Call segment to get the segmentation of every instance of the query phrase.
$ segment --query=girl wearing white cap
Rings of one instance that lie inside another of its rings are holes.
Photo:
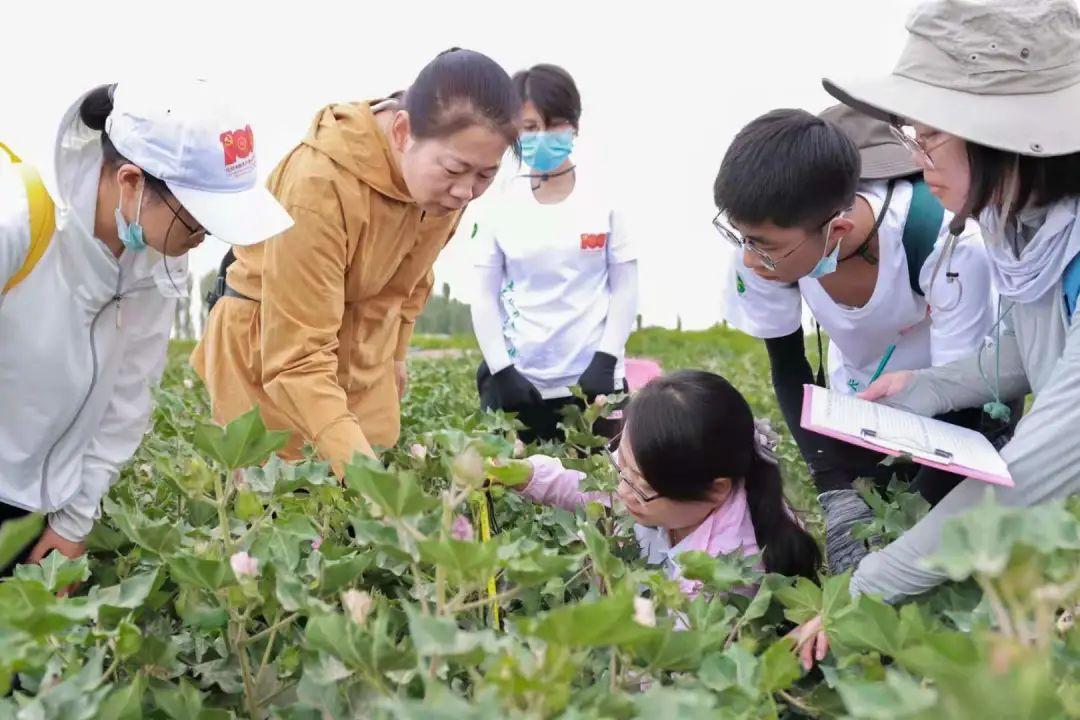
[[[150,387],[162,373],[176,299],[186,286],[186,254],[210,233],[236,245],[254,243],[291,225],[291,220],[265,189],[257,186],[254,147],[248,118],[233,114],[217,101],[205,82],[157,83],[151,86],[129,83],[99,87],[79,99],[62,119],[55,146],[55,193],[51,198],[39,176],[16,159],[0,167],[0,405],[0,521],[35,512],[47,513],[47,529],[22,559],[37,562],[54,549],[71,558],[81,554],[103,497],[137,447],[147,425],[151,407]]]
[[[826,89],[844,103],[891,120],[922,163],[926,181],[960,224],[969,216],[979,218],[1000,300],[993,340],[976,355],[939,367],[884,376],[863,394],[924,415],[981,403],[991,415],[1003,414],[1003,404],[1032,392],[1035,401],[1002,452],[1016,486],[991,488],[997,503],[1018,508],[1064,498],[1080,491],[1080,446],[1075,437],[1080,418],[1080,319],[1076,313],[1080,282],[1080,14],[1072,0],[999,0],[993,4],[936,0],[918,8],[908,22],[910,37],[895,71],[886,78],[857,82],[824,81]],[[987,485],[967,478],[902,538],[863,559],[851,580],[852,593],[875,593],[892,602],[926,591],[947,579],[943,572],[926,569],[919,561],[936,550],[944,521],[982,502]],[[818,617],[797,630],[804,664],[823,657],[828,645]]]
[[[513,76],[523,106],[522,152],[528,172],[513,179],[476,229],[479,290],[472,307],[473,322],[484,360],[476,375],[481,404],[487,409],[514,411],[526,426],[523,439],[556,439],[562,408],[578,402],[569,388],[577,384],[589,399],[623,390],[625,346],[637,312],[638,274],[637,254],[619,214],[603,195],[594,175],[580,172],[570,157],[581,114],[581,100],[572,76],[559,66],[541,64]],[[606,434],[616,431],[610,426],[598,429]]]

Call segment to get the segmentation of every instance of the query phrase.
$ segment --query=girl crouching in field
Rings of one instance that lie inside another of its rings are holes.
[[[717,556],[740,550],[745,556],[761,552],[764,571],[816,579],[821,559],[819,548],[795,517],[784,496],[778,462],[772,451],[775,440],[764,424],[756,424],[747,401],[725,378],[705,371],[681,371],[657,379],[635,394],[625,411],[624,431],[612,444],[611,456],[619,475],[617,494],[623,507],[636,520],[635,533],[648,564],[660,565],[671,579],[679,579],[685,593],[694,594],[695,584],[681,578],[678,555],[691,549]],[[579,491],[583,472],[565,469],[557,459],[535,455],[529,459],[533,474],[519,492],[536,502],[573,510],[590,501],[610,504],[609,493]]]

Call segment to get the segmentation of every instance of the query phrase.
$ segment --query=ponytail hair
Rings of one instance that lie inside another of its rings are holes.
[[[650,383],[633,397],[625,412],[625,431],[642,476],[659,495],[675,500],[704,500],[717,478],[730,478],[734,485],[742,482],[756,537],[766,571],[816,580],[822,557],[817,544],[796,519],[785,498],[778,463],[760,443],[752,412],[745,398],[724,377],[704,371],[689,370],[672,373]]]
[[[113,97],[117,86],[115,83],[98,86],[85,95],[79,107],[79,119],[91,130],[100,132],[104,167],[115,168],[125,164],[133,164],[117,150],[105,131],[107,120],[114,108]],[[152,202],[161,196],[171,194],[163,181],[142,170],[146,185],[157,192],[148,194],[148,201]]]

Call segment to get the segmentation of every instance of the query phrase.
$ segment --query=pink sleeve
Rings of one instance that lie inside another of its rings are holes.
[[[565,469],[558,459],[539,455],[528,458],[533,470],[530,482],[520,491],[522,495],[538,503],[553,506],[572,511],[589,502],[598,502],[606,506],[610,505],[609,493],[597,492],[582,493],[579,489],[580,482],[585,476],[583,472]]]

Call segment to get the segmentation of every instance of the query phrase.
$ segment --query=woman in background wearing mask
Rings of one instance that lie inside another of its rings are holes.
[[[210,316],[206,333],[194,352],[191,362],[208,385],[215,421],[228,422],[258,406],[268,427],[292,432],[282,456],[299,460],[303,444],[311,442],[340,476],[356,452],[374,456],[373,446],[392,447],[400,431],[400,402],[406,387],[405,359],[415,321],[427,301],[433,282],[432,264],[456,229],[462,209],[489,187],[508,148],[516,147],[519,106],[509,75],[490,58],[470,50],[452,49],[439,55],[423,69],[403,97],[332,105],[319,110],[305,139],[275,168],[268,185],[297,221],[291,230],[257,247],[240,250],[222,279],[223,298]]]
[[[580,172],[570,157],[581,114],[581,100],[573,78],[560,67],[542,64],[516,74],[513,79],[522,102],[522,155],[529,172],[514,178],[475,229],[479,288],[472,310],[473,324],[484,358],[476,381],[483,408],[515,412],[527,428],[522,438],[528,441],[556,439],[562,408],[577,401],[569,388],[578,384],[589,399],[623,390],[625,346],[637,312],[638,276],[636,251],[629,241],[621,217],[604,196],[593,174]]]
[[[259,184],[249,118],[226,107],[206,82],[155,82],[149,85],[123,82],[94,88],[73,104],[60,124],[55,147],[55,205],[37,174],[21,163],[0,166],[0,438],[0,520],[11,520],[35,511],[47,514],[47,528],[23,560],[38,562],[54,549],[71,558],[82,555],[102,498],[135,451],[147,427],[152,405],[150,390],[163,372],[176,301],[186,287],[186,253],[201,243],[208,232],[234,245],[254,244],[289,227],[291,219]],[[223,142],[242,136],[241,147],[231,151]]]

